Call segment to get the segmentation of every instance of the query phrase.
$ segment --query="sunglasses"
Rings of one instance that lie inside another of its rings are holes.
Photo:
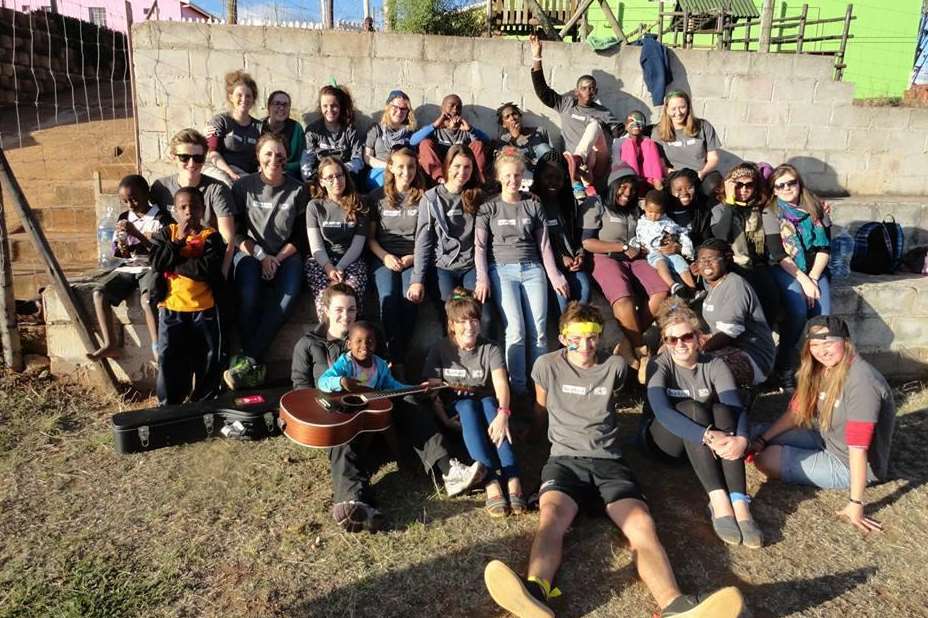
[[[749,181],[751,182],[735,182],[735,185],[734,185],[736,189],[753,189],[755,185],[753,181]]]
[[[196,154],[178,153],[175,155],[180,162],[185,164],[192,159],[196,163],[201,164],[205,162],[206,156],[205,154]]]
[[[669,345],[674,347],[677,343],[682,342],[688,344],[693,342],[696,338],[696,333],[692,331],[679,336],[664,336],[664,342]]]
[[[798,186],[799,182],[796,178],[789,180],[773,184],[776,190],[783,190],[791,188]]]

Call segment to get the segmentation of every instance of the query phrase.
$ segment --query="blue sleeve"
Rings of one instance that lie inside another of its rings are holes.
[[[485,142],[489,143],[492,141],[490,137],[477,127],[472,125],[470,131],[472,139],[476,139]]]
[[[342,377],[350,377],[350,366],[347,360],[347,355],[343,353],[320,377],[317,382],[317,388],[324,392],[340,392],[342,388],[340,381]]]
[[[356,130],[352,128],[348,135],[349,146],[351,151],[351,158],[346,164],[350,172],[358,174],[364,169],[363,150],[363,145]]]
[[[674,408],[666,394],[666,368],[658,364],[656,370],[648,382],[647,393],[648,401],[655,414],[656,420],[672,433],[680,438],[692,443],[701,444],[706,428],[692,420]]]
[[[379,390],[391,390],[408,388],[412,385],[405,384],[398,381],[394,378],[387,363],[379,357],[375,357],[375,361],[377,365],[377,369],[378,379],[376,388]]]
[[[431,124],[427,124],[414,133],[410,138],[410,146],[416,146],[420,143],[425,139],[431,136],[435,132],[435,127]]]

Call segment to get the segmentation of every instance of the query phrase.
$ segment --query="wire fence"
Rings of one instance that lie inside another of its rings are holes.
[[[43,10],[28,12],[0,9],[0,148],[23,147],[32,131],[59,125],[132,117],[132,88],[130,76],[130,52],[127,35],[80,19]],[[117,15],[113,15],[109,23],[116,23]]]

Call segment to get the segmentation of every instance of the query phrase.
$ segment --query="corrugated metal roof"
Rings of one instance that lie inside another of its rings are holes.
[[[752,0],[678,0],[679,10],[685,10],[692,14],[700,14],[713,13],[717,12],[720,8],[724,7],[729,14],[738,17],[759,17],[759,13]]]

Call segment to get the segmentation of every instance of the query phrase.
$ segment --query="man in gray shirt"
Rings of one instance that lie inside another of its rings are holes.
[[[580,508],[591,499],[605,506],[606,512],[627,538],[641,577],[659,606],[663,617],[695,617],[736,618],[744,607],[741,593],[734,587],[724,588],[704,598],[681,593],[637,481],[621,455],[615,409],[615,394],[625,380],[626,364],[619,356],[603,356],[597,350],[604,323],[599,311],[593,305],[574,303],[563,314],[560,321],[560,341],[566,348],[541,357],[535,365],[532,376],[535,382],[537,412],[548,417],[551,456],[543,469],[540,493],[540,523],[532,546],[527,577],[520,577],[500,560],[490,561],[485,570],[485,583],[494,601],[502,608],[520,617],[555,616],[548,604],[549,599],[561,593],[551,584],[559,567],[563,538]]]

